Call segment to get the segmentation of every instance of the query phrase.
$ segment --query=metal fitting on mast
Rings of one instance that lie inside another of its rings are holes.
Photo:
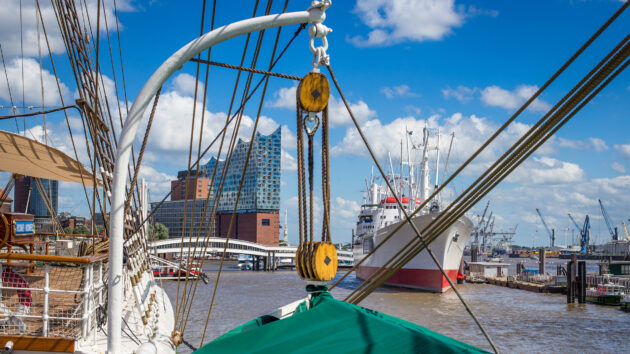
[[[326,52],[328,48],[327,34],[331,33],[332,29],[324,25],[323,22],[326,19],[325,10],[331,6],[331,0],[323,0],[321,1],[313,1],[308,10],[311,15],[311,25],[308,30],[310,36],[309,47],[313,55],[313,72],[319,72],[318,65],[329,65],[329,56]],[[321,38],[322,42],[322,46],[315,47],[315,38]]]

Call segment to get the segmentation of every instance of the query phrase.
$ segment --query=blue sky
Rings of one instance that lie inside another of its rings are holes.
[[[325,23],[335,31],[328,35],[331,63],[345,93],[382,163],[387,164],[388,150],[396,160],[401,135],[405,128],[420,130],[425,126],[439,128],[444,136],[455,131],[454,149],[448,171],[453,171],[623,4],[619,1],[534,1],[526,2],[486,1],[335,1],[328,11]],[[519,224],[514,242],[527,245],[549,243],[534,208],[539,207],[558,236],[558,243],[571,242],[572,227],[566,213],[570,212],[581,220],[586,213],[592,216],[592,238],[599,243],[609,239],[596,198],[601,198],[622,235],[621,221],[630,218],[630,72],[624,72],[537,153],[471,211],[479,213],[489,198],[496,218],[496,229],[507,229]],[[169,55],[200,34],[201,1],[174,2],[162,1],[140,2],[118,1],[128,98],[131,102],[148,77]],[[169,182],[186,164],[196,65],[191,62],[175,74],[163,90],[142,174],[150,184],[152,199],[157,200],[168,191]],[[365,178],[373,167],[337,97],[333,92],[331,112],[333,240],[348,242],[362,198]],[[513,142],[629,32],[630,13],[623,14],[565,74],[558,79],[480,159],[456,179],[443,198],[448,199],[462,189]],[[260,131],[267,134],[278,126],[283,126],[282,216],[288,208],[290,241],[297,241],[295,165],[294,82],[272,78],[264,102]],[[18,1],[1,0],[0,33],[14,105],[22,106],[21,60]],[[41,106],[41,101],[34,2],[23,1],[25,84],[24,93],[26,105]],[[207,122],[204,128],[204,143],[213,138],[226,114],[236,72],[221,68],[211,68],[208,88]],[[45,4],[43,11],[66,101],[72,100],[76,87],[51,9]],[[302,76],[312,68],[307,34],[303,30],[274,71]],[[217,27],[252,15],[254,2],[218,2],[215,22]],[[60,208],[83,216],[88,214],[80,187],[62,183],[60,190]],[[47,133],[52,145],[70,153],[70,143],[62,114],[47,117]],[[213,48],[212,60],[238,64],[244,43],[244,36]],[[44,51],[43,69],[46,107],[59,106],[59,98],[51,72],[51,64]],[[249,136],[260,97],[258,92],[247,108],[242,137]],[[44,135],[41,118],[18,122],[27,126],[27,135],[42,139]],[[267,67],[275,30],[267,33],[258,67]],[[0,72],[0,105],[10,106],[5,76]],[[102,63],[106,77],[113,78],[107,47],[103,44]],[[300,11],[308,7],[309,1],[292,1],[287,11]],[[105,2],[114,47],[112,0]],[[283,29],[280,44],[286,43],[295,31],[296,26]],[[0,121],[0,129],[16,131],[14,121]],[[115,97],[114,84],[107,81],[108,96]],[[272,12],[281,12],[282,2],[273,3]],[[114,52],[116,73],[120,81],[119,60]],[[123,100],[122,83],[118,80],[119,100]],[[88,2],[93,19],[96,1]],[[74,137],[81,137],[81,129],[74,125]],[[257,14],[262,14],[264,5],[261,1]],[[251,61],[251,49],[245,63]]]

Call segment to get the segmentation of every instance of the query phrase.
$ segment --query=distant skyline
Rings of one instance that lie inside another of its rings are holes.
[[[406,130],[439,129],[443,137],[456,134],[447,172],[452,173],[624,3],[611,0],[505,2],[501,1],[411,1],[396,0],[334,1],[324,24],[334,30],[328,36],[331,64],[354,112],[383,166],[389,166],[388,152],[396,167],[400,152],[400,140]],[[602,243],[610,239],[596,199],[601,198],[621,236],[625,237],[621,222],[630,218],[630,71],[626,70],[512,175],[471,210],[480,214],[489,198],[496,219],[495,228],[505,231],[519,224],[514,242],[521,245],[549,245],[549,238],[534,209],[539,208],[550,226],[556,229],[557,244],[563,244],[575,228],[566,214],[570,212],[580,223],[586,214],[591,215],[591,242]],[[101,59],[107,96],[121,100],[110,104],[118,120],[118,102],[123,116],[126,103],[130,105],[149,75],[172,53],[199,35],[202,1],[173,2],[117,0],[127,97],[126,102],[120,72],[113,0],[106,0],[103,21],[107,20],[117,77],[114,83],[105,30],[101,31]],[[56,82],[41,33],[43,71],[40,76],[37,27],[33,1],[22,1],[22,33],[19,18],[19,1],[0,0],[0,38],[11,95],[7,87],[4,66],[0,71],[0,115],[11,114],[10,106],[60,106]],[[140,176],[149,184],[151,202],[163,199],[178,171],[186,169],[195,86],[196,64],[188,63],[171,78],[163,88]],[[349,242],[363,198],[364,185],[373,165],[338,95],[333,89],[330,103],[333,242]],[[628,33],[630,14],[628,9],[496,142],[451,185],[443,196],[446,201],[461,191],[526,131]],[[296,84],[286,79],[270,78],[258,130],[263,135],[282,128],[281,222],[284,226],[284,209],[288,210],[289,242],[297,243],[297,214],[295,96]],[[202,145],[208,144],[224,124],[237,72],[211,66]],[[66,104],[76,99],[76,85],[50,3],[40,2]],[[301,32],[273,71],[304,77],[312,67],[307,31]],[[59,210],[83,216],[89,215],[82,186],[59,182]],[[74,156],[63,114],[54,113],[46,117],[48,143]],[[217,2],[215,27],[252,16],[254,2]],[[43,141],[45,134],[42,117],[0,121],[0,128]],[[213,48],[211,60],[238,65],[246,37],[240,37]],[[249,140],[261,96],[258,90],[246,108],[239,136]],[[267,31],[257,68],[267,68],[276,30]],[[83,129],[76,112],[69,112],[75,141],[84,142]],[[279,46],[291,39],[298,26],[283,28]],[[306,10],[311,1],[290,1],[288,11]],[[87,0],[90,17],[96,18],[96,0]],[[205,67],[201,65],[199,92],[203,92]],[[281,12],[284,2],[274,2],[271,13]],[[4,187],[9,174],[0,172],[0,188]],[[250,65],[254,35],[245,63]],[[263,14],[266,2],[259,3],[257,15]],[[447,152],[448,139],[441,139],[442,151]],[[85,163],[88,155],[81,150],[79,159]],[[200,117],[202,98],[199,94],[197,109]],[[208,3],[205,15],[209,17],[212,6]],[[207,17],[204,33],[211,28]],[[319,184],[315,194],[322,195]]]

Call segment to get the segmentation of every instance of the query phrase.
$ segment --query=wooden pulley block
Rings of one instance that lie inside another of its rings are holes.
[[[338,265],[338,259],[335,246],[329,242],[315,242],[311,260],[314,275],[313,280],[320,281],[329,281],[335,278]]]
[[[303,253],[302,262],[303,262],[305,279],[313,279],[314,275],[311,262],[313,250],[313,246],[312,242],[306,242],[303,248]]]
[[[300,277],[300,278],[304,279],[305,277],[304,272],[304,268],[302,262],[302,252],[303,246],[302,244],[298,245],[296,252],[295,261],[295,263],[296,271]]]
[[[327,106],[330,94],[330,87],[326,76],[320,73],[310,72],[302,80],[298,88],[298,97],[302,109],[308,112],[322,112]]]

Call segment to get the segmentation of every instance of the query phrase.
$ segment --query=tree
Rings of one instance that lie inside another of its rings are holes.
[[[85,226],[83,225],[79,225],[74,228],[73,234],[77,234],[88,235],[91,233],[89,229]]]
[[[63,231],[66,234],[74,234],[74,228],[70,226],[68,226],[64,228]]]
[[[104,230],[104,226],[100,225],[97,225],[96,228],[96,233],[97,235],[101,235],[101,232],[102,234]]]
[[[150,240],[153,241],[164,239],[168,239],[169,237],[169,231],[167,227],[161,223],[156,223],[152,225],[149,225],[148,231]]]

